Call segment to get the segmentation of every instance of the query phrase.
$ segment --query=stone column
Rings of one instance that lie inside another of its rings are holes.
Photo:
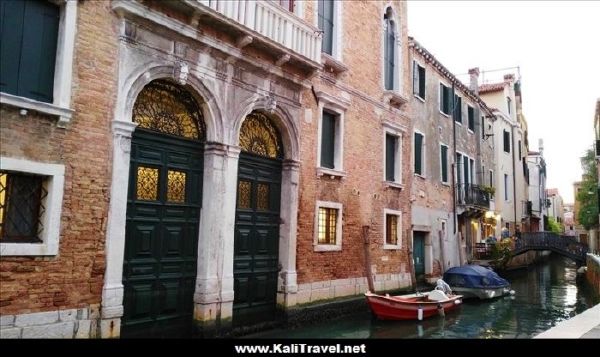
[[[206,145],[204,155],[203,198],[199,232],[197,274],[194,298],[194,318],[204,334],[217,328],[226,328],[231,322],[234,296],[233,281],[233,270],[234,236],[238,165],[240,148],[217,143],[210,143]]]
[[[277,302],[283,309],[296,305],[296,295],[298,288],[297,284],[296,261],[297,218],[298,204],[299,161],[287,160],[283,163],[282,172],[281,201],[280,215],[281,219],[279,247],[279,262],[281,269],[279,273],[278,282]]]
[[[131,137],[137,123],[114,120],[112,124],[113,138],[113,161],[109,210],[107,225],[106,244],[106,267],[104,284],[102,294],[102,304],[100,330],[102,338],[120,337],[120,319],[123,314],[123,295],[124,291],[122,281],[124,256],[127,198],[129,176],[131,141]]]

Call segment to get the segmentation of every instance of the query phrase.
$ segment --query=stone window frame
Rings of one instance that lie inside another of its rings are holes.
[[[327,201],[323,201],[317,200],[316,204],[314,220],[314,227],[313,248],[315,252],[342,251],[342,240],[343,236],[342,231],[342,226],[343,204],[338,202]],[[336,244],[318,244],[318,217],[320,208],[331,208],[337,210],[336,225]]]
[[[438,105],[437,103],[439,113],[445,117],[453,119],[451,113],[452,115],[452,109],[454,108],[451,108],[453,102],[453,98],[449,98],[450,102],[451,100],[449,111],[450,109],[450,113],[445,113],[441,104],[442,104],[441,99],[442,101],[443,92],[441,86],[443,86],[447,88],[451,88],[451,86],[447,85],[445,81],[439,80],[438,91]]]
[[[383,250],[400,250],[402,246],[403,235],[402,232],[402,211],[386,208],[384,208],[383,215]],[[387,215],[392,215],[397,216],[397,244],[387,244]]]
[[[60,15],[57,44],[53,91],[53,103],[47,103],[16,95],[0,92],[0,103],[6,105],[21,109],[22,115],[27,115],[26,111],[30,110],[49,115],[54,116],[58,118],[57,127],[64,129],[71,120],[73,113],[73,109],[71,109],[71,100],[73,65],[75,39],[77,27],[77,0],[46,0],[60,7]]]
[[[402,44],[402,27],[400,22],[400,18],[397,14],[396,10],[391,3],[387,3],[383,8],[381,20],[381,33],[380,37],[381,47],[381,86],[382,90],[399,94],[403,94],[403,70],[404,70],[402,61],[403,57]],[[394,71],[392,75],[392,89],[386,89],[385,79],[385,48],[386,22],[384,18],[386,15],[388,9],[390,9],[392,15],[390,20],[394,23],[395,44],[394,53]]]
[[[343,15],[343,5],[344,1],[335,1],[331,0],[333,1],[333,6],[334,16],[333,20],[334,26],[333,25],[332,51],[331,55],[322,52],[325,56],[329,56],[335,60],[343,63],[342,57],[343,49]],[[315,0],[313,8],[313,25],[318,29],[318,4]]]
[[[344,170],[344,139],[345,113],[350,104],[349,101],[342,98],[335,97],[323,92],[317,92],[316,94],[319,101],[318,106],[317,150],[317,176],[328,175],[334,177],[344,177],[348,174]],[[322,132],[323,111],[334,114],[336,117],[335,140],[334,157],[334,168],[332,169],[321,166]]]
[[[449,181],[451,172],[450,168],[451,162],[449,158],[450,149],[449,145],[442,142],[440,142],[440,181],[443,185],[447,186],[451,186],[450,185]],[[447,181],[443,181],[442,163],[441,148],[443,146],[447,148],[446,155],[446,168],[447,170],[446,175]]]
[[[61,215],[64,190],[64,178],[65,166],[61,164],[51,164],[1,156],[0,159],[0,169],[38,175],[45,176],[44,185],[48,193],[44,201],[45,211],[41,218],[44,228],[40,238],[42,243],[0,243],[0,256],[54,256],[58,254],[59,246]]]
[[[415,129],[413,132],[412,143],[413,150],[411,155],[412,167],[411,169],[413,173],[413,175],[419,177],[423,179],[427,179],[426,164],[426,148],[427,150],[426,143],[426,138],[425,133],[419,130]],[[415,134],[419,134],[422,136],[421,165],[421,174],[415,172],[415,164],[416,166],[415,157],[415,153],[414,142]]]
[[[384,185],[389,187],[404,188],[402,167],[403,163],[402,153],[404,134],[405,130],[396,124],[388,121],[383,121],[383,128],[382,144],[383,150],[383,179]],[[386,148],[386,135],[388,134],[397,138],[397,144],[395,154],[395,168],[394,173],[396,178],[395,181],[388,181],[386,175],[386,157],[387,153]]]
[[[474,134],[475,133],[476,121],[475,123],[476,114],[475,107],[467,103],[467,122],[466,124],[468,133],[470,134]],[[469,110],[470,108],[473,114],[472,119],[473,117],[473,126],[472,130],[471,127],[469,119]]]

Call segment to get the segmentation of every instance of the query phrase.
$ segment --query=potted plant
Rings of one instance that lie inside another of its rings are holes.
[[[484,192],[488,193],[490,197],[490,199],[494,197],[495,191],[495,187],[483,185],[482,184],[481,188]]]

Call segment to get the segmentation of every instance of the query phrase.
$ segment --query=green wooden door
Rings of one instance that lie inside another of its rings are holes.
[[[277,159],[270,159],[242,152],[239,160],[238,183],[234,251],[234,324],[244,324],[273,319],[275,315],[277,285],[280,211],[281,161]]]
[[[425,232],[421,232],[415,231],[413,234],[413,256],[415,273],[417,280],[422,280],[424,276],[425,272],[425,266],[424,261],[425,257],[424,250]]]
[[[134,132],[132,143],[127,213],[123,281],[125,289],[121,337],[155,337],[186,336],[191,333],[193,313],[193,297],[196,274],[198,231],[201,202],[203,159],[202,146],[196,141],[172,137],[140,129]]]

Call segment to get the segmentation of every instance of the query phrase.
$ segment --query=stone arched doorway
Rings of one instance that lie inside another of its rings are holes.
[[[150,336],[184,336],[192,331],[193,299],[196,275],[199,220],[202,200],[203,150],[206,132],[203,116],[196,98],[185,88],[167,80],[154,80],[145,86],[138,96],[133,108],[133,121],[139,125],[132,135],[123,271],[124,303],[121,337]]]
[[[282,160],[284,156],[280,134],[269,115],[258,111],[254,111],[245,117],[240,130],[239,144],[241,148],[238,170],[234,248],[234,290],[233,321],[235,325],[254,323],[271,319],[275,317],[279,263],[279,248]]]

